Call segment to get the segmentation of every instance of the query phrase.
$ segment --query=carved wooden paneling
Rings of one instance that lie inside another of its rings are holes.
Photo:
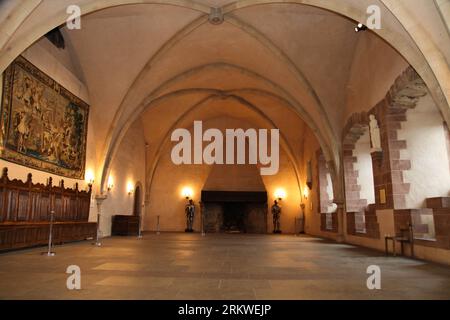
[[[8,171],[5,167],[0,180],[0,250],[20,248],[46,244],[48,239],[51,212],[54,211],[54,231],[53,238],[55,243],[82,240],[96,235],[96,223],[88,223],[91,194],[91,188],[87,191],[78,190],[78,183],[74,189],[64,187],[64,180],[57,186],[53,186],[51,177],[46,185],[42,184],[33,184],[31,174],[28,175],[26,183],[18,179],[9,180]]]

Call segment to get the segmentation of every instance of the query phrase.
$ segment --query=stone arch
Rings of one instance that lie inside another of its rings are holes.
[[[13,39],[19,28],[23,26],[25,21],[33,12],[41,2],[27,2],[26,6],[22,3],[18,5],[25,9],[26,14],[22,16],[13,15],[11,22],[3,26],[5,29],[4,36],[1,40],[3,55],[0,64],[2,70],[23,50],[48,31],[64,22],[66,15],[65,10],[55,9],[50,19],[41,19],[46,23],[37,28],[30,28],[33,32],[25,37]],[[392,31],[394,25],[390,25],[389,28],[374,31],[400,52],[419,72],[432,89],[432,93],[447,121],[450,119],[448,104],[444,99],[448,97],[447,90],[443,90],[439,84],[445,83],[445,73],[434,74],[432,70],[428,64],[424,65],[421,61],[426,60],[426,56],[417,54],[398,33]],[[171,0],[167,1],[157,0],[142,1],[124,0],[109,0],[101,3],[86,2],[79,6],[84,14],[111,7],[132,4],[163,4],[183,7],[198,11],[206,16],[211,9],[197,2],[184,0]],[[325,3],[318,0],[301,1],[297,0],[288,3],[318,7],[344,16],[359,22],[364,16],[366,10],[360,10],[361,5],[357,2],[343,6],[338,3],[332,2]],[[285,1],[263,0],[243,0],[226,5],[221,9],[225,15],[239,9],[251,6],[275,3],[286,3]],[[388,0],[380,1],[383,8],[388,10],[388,14],[392,15],[400,25],[411,24],[411,17],[406,14],[404,8],[395,8]],[[414,40],[415,45],[421,44],[421,48],[425,47],[423,33],[420,37],[415,33]],[[442,56],[436,56],[436,64],[443,65]],[[337,165],[335,172],[340,173],[340,166]],[[335,156],[336,165],[340,160]],[[21,11],[16,9],[16,13]]]
[[[447,62],[445,57],[436,44],[429,40],[429,36],[424,28],[406,28],[406,26],[413,26],[417,24],[410,12],[402,5],[390,0],[378,0],[383,15],[393,17],[400,27],[411,39],[415,48],[411,46],[399,32],[392,31],[399,28],[392,25],[386,26],[386,22],[380,30],[371,30],[383,39],[410,63],[417,71],[427,84],[434,99],[447,122],[450,122],[450,109],[449,105],[450,97],[450,85],[448,80],[450,76]],[[366,9],[368,5],[374,3],[363,3],[363,1],[353,1],[344,5],[337,1],[331,1],[327,2],[312,0],[291,0],[287,3],[293,3],[311,6],[327,10],[338,14],[357,22],[366,20]],[[234,2],[224,6],[223,10],[225,14],[241,9],[253,6],[272,4],[282,4],[287,2],[282,0],[244,0]],[[448,16],[440,15],[441,18],[447,26]],[[437,10],[441,10],[438,6]]]
[[[377,205],[387,208],[401,209],[405,209],[405,192],[409,189],[409,185],[404,182],[404,172],[411,168],[411,163],[409,159],[405,159],[401,151],[407,148],[406,141],[399,138],[398,133],[401,126],[402,122],[406,121],[406,110],[415,108],[418,101],[429,92],[425,83],[412,67],[408,67],[395,81],[383,100],[378,103],[375,107],[371,109],[371,113],[376,115],[377,119],[381,119],[380,127],[382,135],[382,140],[383,158],[378,160],[378,165],[374,165],[374,173],[376,182],[375,191]],[[386,204],[381,204],[379,200],[380,193],[383,189],[386,190]]]
[[[175,121],[173,126],[166,132],[157,149],[155,159],[146,174],[146,199],[151,191],[153,177],[160,159],[162,150],[169,140],[171,132],[192,112],[211,99],[223,99],[224,97],[236,100],[241,104],[255,112],[273,128],[276,128],[274,122],[263,112],[247,100],[234,94],[225,96],[223,92],[209,95],[192,106],[186,111]],[[281,132],[280,136],[282,147],[287,154],[290,162],[293,167],[295,173],[300,195],[302,199],[302,184],[300,176],[300,171],[293,155],[293,151],[287,140]]]
[[[116,127],[115,134],[111,132],[108,144],[109,148],[105,155],[102,177],[101,188],[103,189],[105,184],[110,164],[117,150],[118,145],[129,127],[147,106],[156,101],[160,101],[165,97],[176,93],[170,93],[160,96],[162,92],[172,84],[192,74],[198,73],[213,68],[226,68],[246,74],[258,80],[268,84],[278,93],[272,95],[277,96],[280,100],[288,102],[287,105],[295,111],[302,118],[307,121],[309,126],[313,131],[322,147],[326,156],[327,160],[336,162],[336,167],[340,168],[337,143],[330,142],[323,136],[319,127],[302,105],[293,97],[281,87],[272,81],[246,68],[226,63],[212,63],[214,64],[202,65],[179,74],[163,83],[146,97],[142,101],[132,114],[125,120],[123,125]],[[335,140],[328,135],[328,139]],[[332,132],[329,127],[327,132]],[[256,92],[258,89],[252,89]],[[202,87],[200,90],[204,90]]]
[[[346,208],[347,212],[358,212],[364,209],[367,205],[367,199],[361,199],[360,195],[361,187],[358,183],[358,172],[355,167],[355,163],[358,161],[354,151],[358,140],[368,132],[369,120],[368,113],[363,112],[352,115],[347,122],[343,135],[343,162],[344,170],[345,190]]]
[[[379,238],[379,227],[375,210],[375,195],[373,163],[372,156],[370,153],[370,141],[368,147],[361,150],[357,150],[360,145],[367,143],[361,140],[364,136],[370,140],[369,131],[369,112],[354,113],[349,119],[345,127],[343,135],[343,156],[344,178],[345,197],[347,232],[348,234],[375,238]],[[362,184],[359,178],[362,176],[361,168],[356,165],[361,161],[365,161],[358,166],[364,168],[369,179]],[[364,190],[365,196],[361,195]]]
[[[355,213],[364,211],[365,215],[366,237],[379,237],[379,228],[375,213],[375,209],[405,209],[405,190],[409,189],[409,185],[404,182],[403,172],[409,169],[411,164],[409,159],[402,159],[401,150],[406,148],[406,141],[398,139],[398,131],[401,127],[401,123],[406,121],[406,111],[415,107],[420,97],[426,95],[428,91],[424,82],[412,67],[408,67],[395,81],[387,93],[384,99],[367,112],[353,114],[348,120],[343,132],[343,160],[345,185],[347,220],[347,233],[356,235],[355,218]],[[353,152],[356,143],[367,131],[369,122],[368,115],[373,114],[377,118],[381,134],[382,153],[372,153],[372,164],[374,180],[375,203],[365,208],[366,204],[359,196],[360,187],[357,182],[357,173],[353,167],[355,160]]]
[[[312,96],[317,105],[322,118],[325,119],[327,129],[332,127],[325,112],[322,104],[314,89],[303,74],[287,56],[282,50],[275,45],[261,33],[257,30],[249,25],[247,25],[235,17],[230,18],[234,25],[248,33],[260,42],[261,44],[275,53],[274,57],[283,61],[294,74],[300,82]],[[174,45],[181,40],[194,29],[207,21],[207,15],[202,15],[187,25],[179,31],[157,51],[155,55],[151,57],[139,73],[125,95],[111,125],[109,133],[106,141],[109,141],[121,116],[122,110],[128,96],[132,96],[133,89],[146,72],[154,65],[161,56]],[[103,158],[104,160],[100,167],[107,167],[109,148],[108,142],[105,147]],[[168,5],[184,6],[184,1],[174,1],[172,2],[164,3]],[[185,6],[205,13],[207,7]],[[104,173],[102,176],[101,191],[103,190],[104,184]],[[330,134],[333,141],[333,132],[330,128],[326,134]],[[150,1],[147,3],[160,4],[162,1]],[[109,6],[97,8],[97,6],[94,11],[103,9]],[[89,7],[87,7],[87,13],[91,12]],[[133,4],[133,1],[130,1],[125,4]],[[338,157],[335,156],[335,161],[338,161]],[[118,3],[111,6],[118,6]]]

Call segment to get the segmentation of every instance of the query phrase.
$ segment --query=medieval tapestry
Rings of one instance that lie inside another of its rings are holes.
[[[88,114],[89,106],[41,71],[20,55],[6,70],[3,75],[3,94],[1,108],[0,157],[5,160],[55,174],[78,179],[84,179]]]

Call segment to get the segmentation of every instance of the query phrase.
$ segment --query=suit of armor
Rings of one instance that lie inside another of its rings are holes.
[[[273,229],[274,227],[273,233],[280,233],[280,220],[281,210],[281,206],[278,205],[278,201],[275,200],[273,205],[272,206],[271,211],[273,218]]]
[[[193,200],[189,200],[189,202],[186,206],[185,208],[186,220],[187,227],[185,231],[188,232],[192,232],[193,230],[193,226],[195,211],[195,206],[193,202]]]

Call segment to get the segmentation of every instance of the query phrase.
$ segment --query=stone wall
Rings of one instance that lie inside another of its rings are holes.
[[[438,155],[430,151],[415,154],[408,148],[419,142],[420,138],[412,139],[408,145],[411,129],[420,132],[422,124],[424,128],[423,134],[430,139],[433,135],[427,135],[426,130],[429,119],[418,120],[414,127],[408,124],[408,112],[413,112],[419,103],[432,103],[424,83],[412,68],[408,68],[395,82],[384,99],[367,112],[356,113],[349,118],[343,134],[346,193],[350,196],[347,208],[347,242],[367,246],[380,250],[384,250],[384,235],[399,235],[414,222],[413,229],[421,239],[415,239],[414,252],[415,257],[446,263],[450,263],[449,224],[450,210],[445,190],[450,191],[450,178],[441,191],[432,184],[419,195],[412,195],[416,200],[425,198],[430,191],[440,193],[444,196],[433,199],[426,199],[426,208],[420,208],[422,203],[412,206],[408,198],[412,188],[411,183],[418,183],[409,177],[414,174],[414,165],[420,164],[420,158],[434,162],[444,160],[447,156],[443,150]],[[380,130],[382,151],[372,152],[372,164],[374,176],[375,204],[365,207],[366,233],[363,237],[355,231],[355,209],[365,204],[351,201],[359,198],[360,186],[356,183],[358,174],[354,169],[354,141],[360,138],[368,124],[367,118],[370,113],[376,116]],[[422,181],[432,177],[434,170],[441,170],[439,178],[431,179],[436,181],[446,179],[447,165],[440,163],[435,165],[429,164],[421,166],[424,173],[428,171],[430,177],[423,177]],[[445,145],[443,134],[442,141],[438,143],[435,139],[422,141],[426,148],[433,148],[433,144]],[[443,128],[434,121],[433,128]],[[435,230],[431,230],[431,221],[434,221]],[[432,237],[435,233],[435,239],[426,239],[425,235]],[[409,250],[404,253],[410,255]]]

